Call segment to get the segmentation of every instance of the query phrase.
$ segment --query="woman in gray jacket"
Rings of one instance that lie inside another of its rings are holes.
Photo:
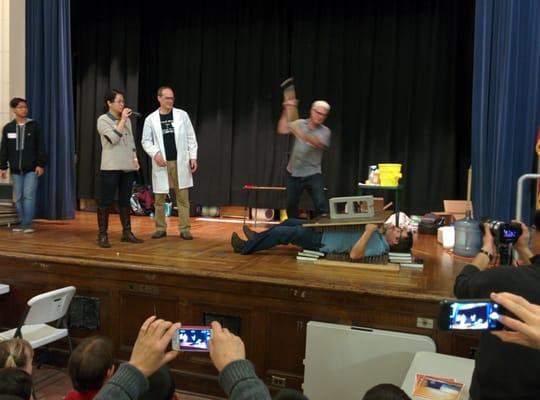
[[[135,176],[134,172],[138,170],[139,166],[131,124],[129,117],[133,111],[126,107],[123,93],[114,89],[107,92],[105,96],[105,109],[108,111],[97,119],[97,129],[101,139],[102,151],[100,172],[101,190],[97,215],[99,231],[97,240],[100,247],[106,248],[111,247],[107,235],[108,226],[109,208],[114,199],[114,195],[118,189],[118,203],[120,219],[123,230],[121,242],[140,243],[144,241],[135,237],[131,231],[130,214],[130,197]]]

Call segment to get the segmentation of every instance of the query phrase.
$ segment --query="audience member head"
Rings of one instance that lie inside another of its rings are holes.
[[[28,341],[18,338],[13,338],[0,342],[0,368],[17,368],[25,370],[28,374],[32,374],[33,349]]]
[[[149,388],[143,395],[139,397],[139,400],[167,400],[176,399],[175,392],[175,386],[174,379],[168,367],[165,365],[148,377],[149,384]]]
[[[24,370],[16,368],[4,368],[0,370],[0,395],[7,395],[16,396],[23,399],[28,400],[31,398],[32,388],[32,380],[30,375]]]
[[[68,370],[72,383],[74,389],[80,392],[85,392],[93,390],[99,390],[107,379],[111,377],[114,371],[113,358],[113,347],[110,341],[106,338],[98,336],[93,336],[83,340],[72,353],[68,363]]]
[[[409,396],[400,388],[395,385],[391,384],[380,384],[373,387],[366,392],[362,400],[411,400]]]

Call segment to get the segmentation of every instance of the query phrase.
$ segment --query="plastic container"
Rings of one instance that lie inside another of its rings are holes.
[[[397,186],[400,178],[402,177],[401,170],[402,164],[396,164],[384,163],[382,164],[378,164],[379,174],[379,182],[381,186]]]
[[[368,180],[369,184],[379,185],[379,174],[377,165],[372,165],[369,167],[369,171]]]
[[[467,210],[465,218],[461,220],[456,221],[454,225],[455,231],[455,236],[454,253],[460,256],[471,257],[475,256],[478,253],[482,246],[482,233],[479,227],[479,221],[472,219],[470,210]]]

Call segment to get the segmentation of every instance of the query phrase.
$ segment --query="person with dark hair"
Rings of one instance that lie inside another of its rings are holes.
[[[395,385],[391,384],[380,384],[373,387],[366,392],[362,400],[410,400],[411,398],[400,388]]]
[[[401,251],[406,250],[402,242],[407,244],[409,251],[412,246],[412,234],[392,225],[383,225],[379,227],[374,224],[368,224],[357,230],[340,231],[330,230],[322,232],[302,226],[305,221],[296,219],[289,219],[260,233],[255,232],[244,225],[243,230],[248,240],[242,240],[235,231],[231,237],[231,244],[235,252],[240,253],[244,255],[271,248],[277,245],[291,243],[305,249],[319,251],[325,253],[349,253],[350,259],[359,259],[366,256],[377,256],[393,250],[395,245]]]
[[[198,169],[197,157],[198,145],[194,130],[187,112],[174,107],[174,92],[170,87],[164,86],[158,89],[157,97],[160,107],[145,119],[142,138],[142,146],[152,161],[152,186],[155,197],[155,220],[156,230],[152,237],[154,239],[159,239],[167,236],[167,226],[164,207],[165,199],[169,192],[171,183],[175,191],[178,210],[178,221],[180,237],[185,240],[193,240],[189,216],[189,188],[193,186],[193,174]]]
[[[32,221],[35,211],[36,194],[38,178],[44,174],[47,161],[47,155],[45,151],[41,130],[38,123],[28,117],[28,105],[26,100],[21,98],[13,98],[10,102],[10,106],[15,118],[4,126],[2,133],[2,143],[0,149],[0,177],[5,178],[7,174],[8,164],[11,171],[16,208],[21,224],[12,230],[15,232],[33,233]]]
[[[107,92],[104,99],[106,113],[100,116],[97,121],[97,130],[100,136],[102,148],[100,172],[100,181],[101,190],[97,213],[99,232],[97,240],[99,246],[103,248],[111,247],[108,238],[109,209],[113,201],[116,192],[118,189],[118,204],[120,219],[122,226],[121,242],[138,243],[144,242],[133,235],[131,230],[130,207],[131,192],[135,176],[134,172],[139,169],[139,165],[131,123],[129,118],[132,114],[132,110],[126,107],[123,93],[114,89]]]
[[[330,111],[330,106],[326,101],[320,100],[313,102],[309,118],[289,122],[287,108],[297,108],[297,99],[292,99],[284,102],[282,115],[278,123],[277,132],[282,135],[291,134],[295,137],[294,144],[287,167],[288,176],[287,181],[287,214],[289,218],[298,218],[298,205],[304,189],[308,192],[314,204],[316,215],[328,214],[328,204],[324,190],[324,185],[321,165],[324,152],[330,147],[331,131],[324,123]]]
[[[138,400],[178,400],[179,398],[175,391],[175,384],[174,379],[170,370],[166,365],[164,365],[148,377],[149,387],[147,391],[138,398]]]
[[[93,399],[104,384],[113,375],[115,367],[113,361],[113,348],[111,342],[106,338],[98,336],[93,336],[83,340],[71,354],[68,364],[68,370],[74,390],[70,392],[65,396],[64,400],[89,400]]]
[[[2,368],[0,371],[0,395],[7,395],[16,396],[22,399],[27,400],[31,399],[32,389],[32,378],[26,371],[16,368]]]
[[[519,266],[508,265],[490,266],[497,250],[489,225],[484,223],[483,247],[469,264],[465,266],[455,280],[454,293],[457,298],[474,299],[488,299],[493,292],[510,292],[534,304],[540,304],[540,255],[534,256],[529,247],[529,228],[518,221],[512,221],[521,224],[522,233],[513,246],[518,258]],[[489,333],[483,333],[475,357],[475,364],[470,389],[471,398],[475,400],[482,399],[538,399],[540,391],[540,380],[535,366],[540,365],[540,354],[538,350],[522,346],[516,343],[507,343],[501,340],[507,338],[502,335],[498,337]],[[504,316],[502,322],[507,321]]]

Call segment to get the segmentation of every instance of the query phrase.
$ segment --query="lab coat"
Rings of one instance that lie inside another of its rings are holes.
[[[190,159],[197,159],[197,155],[198,145],[193,127],[187,113],[181,109],[173,108],[173,123],[175,139],[177,151],[177,168],[179,189],[188,188],[193,186],[193,180],[190,165]],[[165,160],[167,160],[164,146],[159,109],[148,116],[145,120],[141,142],[143,148],[152,160],[152,185],[154,193],[169,193],[169,183],[167,167],[161,167],[155,162],[154,157],[160,151]]]

